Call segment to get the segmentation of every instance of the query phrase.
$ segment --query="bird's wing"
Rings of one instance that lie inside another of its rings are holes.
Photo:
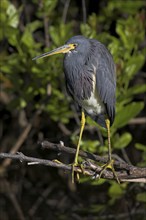
[[[100,43],[99,45],[98,43],[98,48],[96,53],[97,53],[94,59],[96,70],[96,85],[97,91],[101,100],[105,105],[107,113],[108,118],[109,117],[111,125],[113,123],[115,115],[115,103],[116,99],[115,96],[116,84],[115,67],[112,56],[111,55],[104,45]]]

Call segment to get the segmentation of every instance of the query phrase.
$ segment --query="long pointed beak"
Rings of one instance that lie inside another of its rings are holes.
[[[38,56],[35,57],[31,60],[34,60],[45,57],[50,56],[55,54],[66,53],[67,53],[71,50],[75,49],[76,45],[77,44],[67,44],[65,45],[64,45],[49,52],[47,52]]]

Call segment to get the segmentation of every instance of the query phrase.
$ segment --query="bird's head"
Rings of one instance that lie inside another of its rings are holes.
[[[32,59],[34,60],[45,57],[53,55],[62,53],[65,54],[69,55],[69,57],[72,53],[73,55],[80,54],[82,56],[86,56],[84,55],[88,53],[87,52],[90,46],[90,43],[88,39],[83,36],[80,35],[76,36],[75,36],[69,39],[66,43],[66,44],[49,52],[47,52],[38,56]]]

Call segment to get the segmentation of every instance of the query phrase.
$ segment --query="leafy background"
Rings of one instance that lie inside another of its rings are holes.
[[[145,106],[146,76],[144,68],[146,48],[145,31],[145,16],[146,2],[141,0],[90,0],[75,1],[67,0],[31,0],[12,1],[2,0],[0,7],[0,38],[1,44],[0,49],[1,105],[0,109],[1,115],[1,143],[0,152],[9,152],[19,144],[19,151],[31,156],[49,159],[58,159],[66,163],[72,163],[73,157],[63,154],[57,155],[53,152],[41,149],[37,142],[47,139],[52,142],[62,141],[68,146],[75,147],[77,143],[80,123],[80,116],[76,111],[72,100],[68,97],[65,89],[64,76],[62,68],[62,54],[34,62],[32,58],[42,53],[64,44],[71,36],[81,34],[88,37],[97,39],[106,45],[112,53],[117,69],[117,89],[116,118],[111,130],[112,136],[112,145],[113,153],[127,162],[139,166],[146,166],[146,143],[145,139],[146,129]],[[39,220],[46,219],[129,219],[145,219],[146,215],[145,209],[146,197],[145,192],[146,188],[144,184],[132,183],[123,183],[119,186],[116,182],[103,180],[97,181],[82,176],[79,182],[72,186],[70,174],[55,169],[38,166],[29,166],[15,162],[8,164],[2,161],[0,167],[0,219],[35,219]],[[96,124],[88,117],[82,143],[82,149],[102,155],[107,154],[107,135],[105,130]],[[22,135],[29,125],[31,125],[26,137],[22,142]]]

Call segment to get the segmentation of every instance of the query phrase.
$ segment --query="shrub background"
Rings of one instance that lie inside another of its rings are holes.
[[[66,163],[72,163],[73,157],[64,154],[58,155],[54,152],[41,149],[37,142],[46,139],[52,142],[63,141],[66,146],[75,147],[77,143],[80,123],[80,118],[76,111],[72,100],[68,97],[65,89],[64,76],[62,68],[62,54],[33,62],[32,57],[64,44],[71,36],[81,34],[90,38],[94,38],[105,44],[112,53],[117,69],[117,89],[116,118],[111,130],[112,136],[112,146],[113,152],[126,161],[137,166],[144,166],[146,162],[146,144],[145,137],[146,131],[145,102],[146,83],[145,85],[146,76],[144,66],[146,49],[145,32],[145,1],[139,0],[93,0],[67,1],[50,0],[14,1],[2,0],[0,6],[0,39],[1,43],[0,50],[0,68],[1,88],[0,105],[1,121],[1,143],[0,152],[8,152],[20,145],[18,150],[29,156],[52,159],[56,158]],[[85,177],[81,177],[81,184],[72,185],[70,175],[60,170],[41,166],[28,166],[24,163],[12,162],[8,165],[2,161],[0,167],[0,219],[7,219],[83,219],[144,219],[146,198],[144,192],[146,188],[144,184],[126,183],[119,185],[113,181],[101,180],[97,182]],[[88,118],[82,142],[82,149],[102,155],[107,153],[106,131]],[[27,129],[27,134],[23,141],[22,136]]]

